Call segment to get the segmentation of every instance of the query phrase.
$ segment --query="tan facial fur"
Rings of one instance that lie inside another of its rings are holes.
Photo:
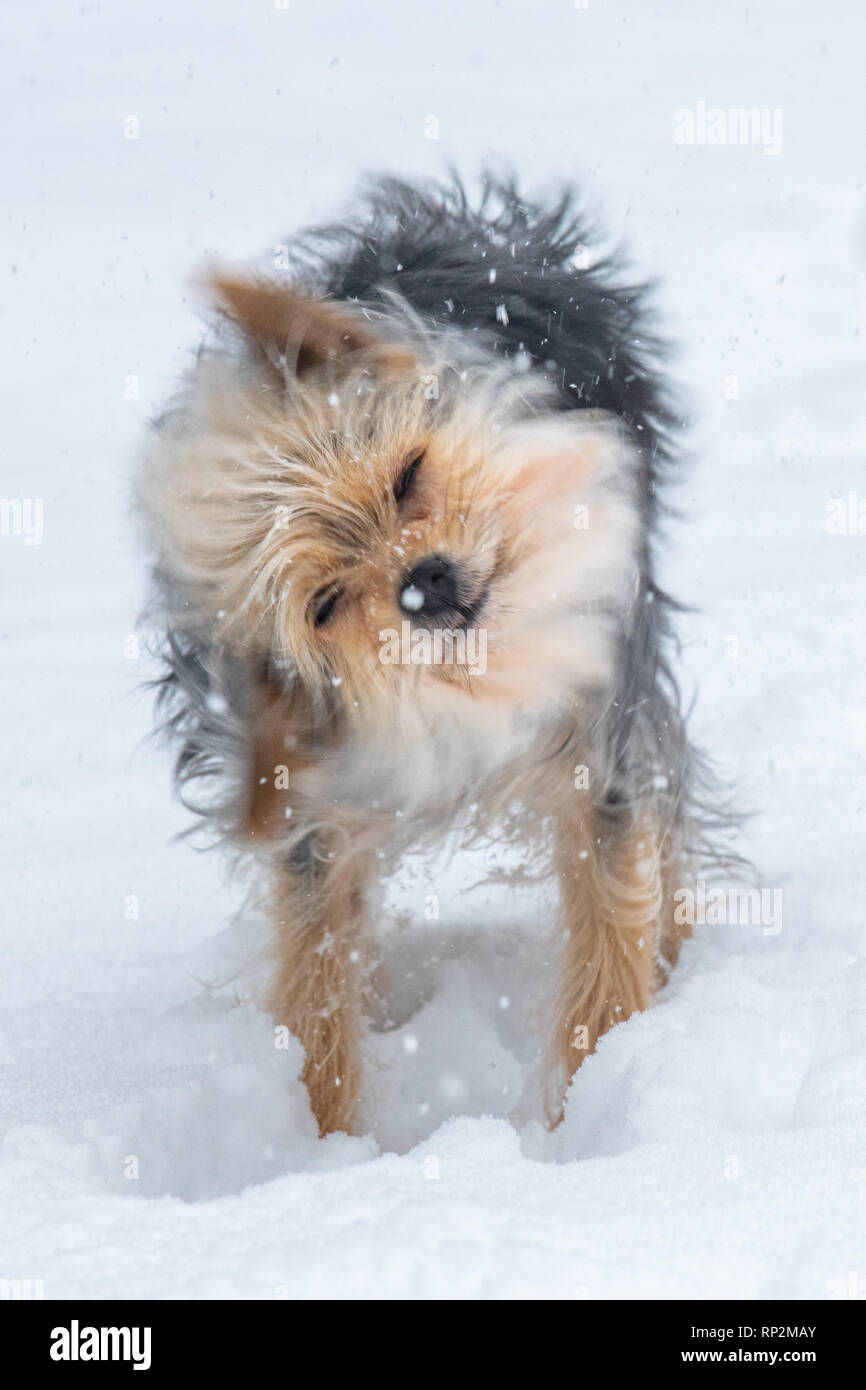
[[[215,358],[199,369],[184,425],[164,430],[145,485],[145,500],[157,514],[166,555],[186,601],[221,642],[259,653],[299,676],[317,707],[338,710],[349,726],[395,738],[448,728],[501,736],[506,724],[552,715],[577,690],[603,686],[611,674],[611,613],[627,607],[633,591],[637,522],[627,479],[627,445],[611,421],[552,409],[545,389],[494,362],[476,360],[461,369],[448,364],[448,342],[418,335],[408,317],[387,327],[403,339],[391,342],[357,310],[222,279],[219,296],[259,352],[246,364]],[[439,627],[483,630],[487,653],[483,672],[458,659],[438,664],[382,663],[384,634],[420,626],[400,606],[400,590],[413,566],[429,555],[446,556],[456,566],[471,621],[449,616]],[[411,489],[400,502],[393,493],[404,469],[417,460]],[[316,614],[330,595],[337,595],[327,621],[317,625]]]

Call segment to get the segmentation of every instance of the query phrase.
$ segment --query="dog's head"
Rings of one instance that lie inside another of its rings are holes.
[[[237,649],[303,686],[314,707],[339,711],[351,722],[396,732],[403,726],[463,720],[480,731],[503,711],[529,720],[610,679],[614,632],[635,591],[637,532],[631,447],[614,421],[557,408],[544,376],[504,362],[459,330],[426,331],[395,298],[392,312],[365,313],[359,306],[317,300],[281,286],[220,277],[214,284],[221,308],[244,340],[244,353],[215,354],[200,363],[186,409],[163,429],[143,490],[190,623],[207,632],[215,648]]]

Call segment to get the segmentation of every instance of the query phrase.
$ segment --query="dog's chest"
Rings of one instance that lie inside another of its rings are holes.
[[[527,718],[519,720],[510,713],[472,726],[454,721],[425,728],[369,730],[352,735],[317,768],[318,792],[331,804],[362,816],[369,814],[409,826],[412,822],[441,823],[444,828],[469,805],[507,801],[510,792],[519,799],[536,775],[539,764],[538,748],[545,729]]]

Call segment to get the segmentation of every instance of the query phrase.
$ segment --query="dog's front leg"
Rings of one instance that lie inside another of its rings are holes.
[[[561,1120],[563,1088],[603,1033],[650,1003],[656,975],[662,914],[662,882],[659,837],[647,817],[638,824],[630,816],[625,823],[602,817],[587,807],[585,815],[576,810],[556,819],[554,861],[561,897],[561,908],[558,976],[553,1003],[548,1063],[547,1115],[552,1125]]]
[[[362,1019],[361,1012],[366,916],[365,893],[372,857],[344,843],[342,837],[330,843],[319,830],[300,842],[290,857],[277,867],[271,903],[278,968],[268,1003],[277,1023],[287,1026],[305,1047],[305,1063],[302,1075],[321,1134],[357,1129],[360,1088]]]

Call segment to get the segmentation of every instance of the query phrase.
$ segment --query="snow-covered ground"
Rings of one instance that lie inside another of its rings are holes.
[[[864,18],[855,1],[815,4],[484,0],[473,3],[181,0],[166,6],[19,2],[7,8],[3,36],[2,497],[43,500],[42,543],[2,535],[3,968],[0,974],[0,1279],[41,1279],[45,1296],[502,1297],[866,1296],[863,1163],[866,1150],[866,970],[864,816],[866,749],[866,534],[828,534],[827,500],[866,492],[863,321],[866,218],[862,159]],[[682,620],[684,681],[697,692],[694,728],[756,813],[744,845],[760,866],[756,886],[782,890],[782,929],[701,927],[657,1008],[613,1031],[579,1073],[558,1133],[510,1120],[532,1054],[532,927],[551,910],[543,895],[484,883],[482,862],[412,864],[390,889],[382,923],[393,988],[390,1023],[370,1041],[370,1137],[318,1140],[298,1078],[300,1051],[278,1052],[242,963],[256,953],[256,927],[217,858],[171,840],[187,820],[171,800],[166,759],[146,743],[151,714],[133,634],[145,575],[128,503],[136,446],[200,332],[186,284],[206,253],[265,260],[296,226],[339,208],[367,168],[436,173],[451,159],[467,174],[498,152],[539,188],[573,177],[646,269],[663,277],[661,302],[683,350],[677,368],[695,403],[694,458],[666,561],[668,584],[701,610]],[[677,143],[675,111],[765,108],[769,146]],[[423,917],[428,892],[440,897],[440,921]]]

